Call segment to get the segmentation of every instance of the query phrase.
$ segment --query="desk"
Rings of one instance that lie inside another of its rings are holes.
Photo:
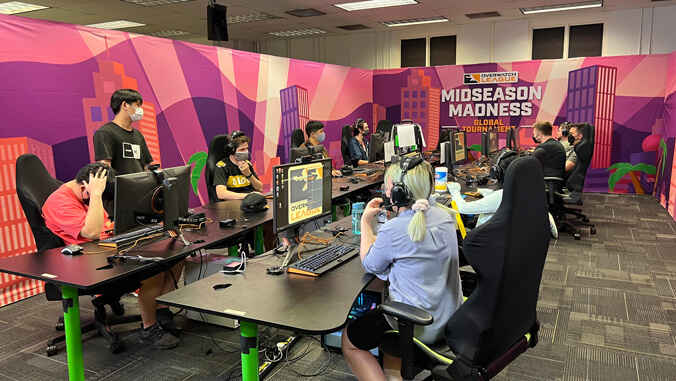
[[[263,258],[248,265],[245,273],[234,275],[216,274],[157,298],[160,303],[236,319],[240,321],[242,369],[244,381],[258,380],[258,345],[257,336],[258,324],[262,324],[309,334],[323,334],[336,331],[343,327],[347,320],[352,304],[356,298],[375,277],[363,270],[358,255],[342,265],[318,277],[312,277],[289,273],[278,275],[267,275],[265,269],[280,264],[283,259],[272,257]],[[359,236],[350,235],[337,243],[359,249]],[[333,228],[350,224],[346,219],[329,225]],[[213,286],[230,284],[230,286],[217,290]],[[328,237],[328,234],[318,231],[314,235]],[[304,248],[302,253],[309,255],[313,251]]]
[[[82,243],[85,254],[74,256],[62,255],[59,248],[41,251],[36,253],[10,257],[0,259],[0,271],[25,277],[53,283],[61,286],[64,303],[68,305],[64,312],[68,369],[70,380],[84,380],[84,375],[78,294],[78,290],[93,291],[100,287],[123,281],[159,265],[152,262],[143,263],[135,260],[116,261],[108,263],[106,257],[116,253],[117,249],[109,250],[98,246],[98,241]],[[206,224],[202,231],[184,231],[185,238],[189,241],[204,240],[202,243],[185,246],[180,242],[169,239],[150,241],[134,248],[129,254],[147,257],[161,257],[167,261],[179,260],[195,251],[216,243],[227,240],[247,232],[243,229],[219,229],[217,217],[222,213],[227,213],[227,209],[204,211],[213,220],[215,225]],[[247,214],[249,229],[255,228],[267,219],[267,212]]]

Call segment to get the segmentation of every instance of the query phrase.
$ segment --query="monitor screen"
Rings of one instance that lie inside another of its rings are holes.
[[[440,150],[441,148],[441,144],[445,142],[449,142],[450,140],[450,134],[458,131],[458,127],[456,126],[442,126],[440,130],[440,135],[436,150]]]
[[[331,214],[332,194],[331,159],[323,159],[308,163],[296,163],[277,166],[273,167],[274,179],[273,202],[273,229],[276,234],[292,228],[299,228],[305,223],[314,219],[323,217]]]
[[[131,230],[135,227],[162,222],[164,208],[163,187],[153,172],[141,172],[117,176],[115,180],[114,223],[114,234],[120,234]],[[178,216],[185,216],[188,212],[189,193],[191,169],[190,165],[178,167],[159,169],[165,178],[173,177],[177,178],[178,198]]]
[[[314,154],[313,160],[316,159],[323,159],[323,149],[324,149],[322,145],[315,146],[311,146],[312,150],[308,146],[303,146],[295,148],[291,148],[290,152],[290,156],[289,163],[295,163],[297,159],[302,158],[300,157],[311,155],[312,151]]]
[[[456,132],[451,135],[451,142],[452,164],[456,164],[462,161],[467,160],[468,154],[466,136],[465,130],[460,132]]]
[[[377,133],[371,135],[370,143],[369,156],[369,162],[372,163],[376,161],[384,159],[384,143],[386,139],[384,137],[381,133],[377,132]]]
[[[499,135],[498,130],[497,128],[493,128],[489,130],[488,131],[489,149],[489,153],[491,154],[496,152],[499,151]]]

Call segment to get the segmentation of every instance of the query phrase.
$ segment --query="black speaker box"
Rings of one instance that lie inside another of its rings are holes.
[[[211,4],[207,6],[207,18],[208,40],[215,41],[228,41],[227,20],[226,11],[227,13],[227,5]]]

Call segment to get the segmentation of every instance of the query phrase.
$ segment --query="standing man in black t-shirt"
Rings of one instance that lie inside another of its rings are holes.
[[[263,189],[263,185],[256,174],[250,161],[249,146],[250,138],[239,131],[235,131],[231,135],[229,140],[225,147],[227,157],[217,163],[214,176],[213,185],[215,187],[218,198],[222,200],[241,200],[248,194],[255,191],[260,193]]]
[[[534,155],[536,155],[538,150],[543,150],[544,154],[546,158],[545,162],[544,175],[546,177],[557,177],[563,179],[565,174],[566,153],[562,144],[552,137],[552,131],[553,129],[551,123],[546,121],[538,121],[533,126],[533,141],[540,144],[535,148]]]
[[[147,167],[153,160],[141,131],[133,128],[131,123],[139,121],[143,117],[142,98],[138,91],[130,89],[120,89],[115,91],[111,97],[110,105],[115,115],[114,119],[100,127],[93,136],[95,155],[95,160],[109,165],[120,174],[126,174],[146,171]]]

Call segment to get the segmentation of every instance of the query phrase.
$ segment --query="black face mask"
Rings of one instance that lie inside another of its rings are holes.
[[[536,136],[533,136],[532,139],[533,140],[535,144],[539,144],[538,140],[534,137]]]
[[[575,138],[574,136],[570,135],[568,135],[567,139],[570,144],[574,144],[576,139]]]
[[[364,136],[368,136],[370,133],[371,132],[367,129],[363,131],[362,134]]]

